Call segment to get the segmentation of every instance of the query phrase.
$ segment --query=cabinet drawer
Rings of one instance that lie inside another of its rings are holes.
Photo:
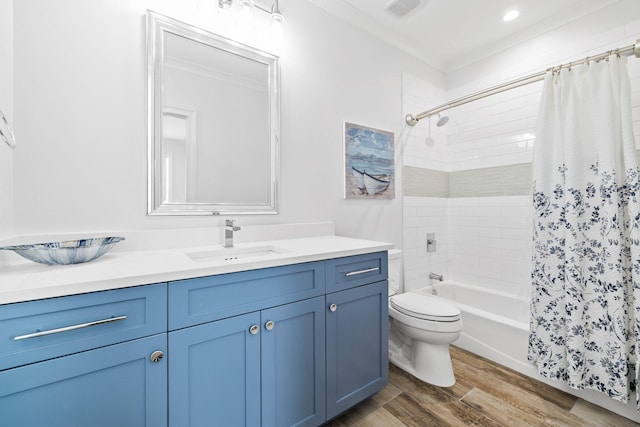
[[[315,262],[211,276],[201,278],[181,280],[169,283],[169,331],[288,303],[325,294],[325,278],[324,261]]]
[[[151,285],[48,299],[7,305],[0,307],[0,370],[74,353],[90,349],[159,333],[165,332],[167,323],[167,299],[166,284]]]
[[[373,253],[346,257],[326,261],[327,287],[327,293],[364,285],[370,283],[386,280],[388,273],[388,268],[387,251]]]

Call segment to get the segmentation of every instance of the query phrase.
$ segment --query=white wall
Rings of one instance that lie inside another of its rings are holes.
[[[19,233],[37,233],[220,226],[225,218],[146,217],[146,87],[145,12],[147,8],[212,30],[204,1],[101,0],[88,2],[84,0],[21,0],[14,3],[15,71],[15,128],[21,139],[20,149],[15,152],[15,230]],[[279,2],[285,21],[285,43],[281,57],[281,99],[282,103],[280,215],[241,217],[239,223],[246,225],[334,221],[337,234],[402,244],[402,200],[343,200],[342,123],[348,121],[399,133],[402,128],[401,105],[401,72],[406,69],[426,80],[443,85],[443,75],[419,61],[346,24],[305,0]],[[401,168],[397,169],[397,194],[401,194]]]
[[[13,124],[13,9],[13,0],[0,0],[0,109],[5,115],[11,124]],[[11,233],[13,229],[13,150],[0,139],[0,238]]]

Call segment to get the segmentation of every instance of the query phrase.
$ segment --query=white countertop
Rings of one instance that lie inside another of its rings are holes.
[[[388,250],[393,248],[393,244],[334,236],[321,236],[282,240],[263,241],[250,244],[237,244],[236,248],[261,247],[273,247],[282,251],[264,257],[244,260],[218,261],[194,261],[186,253],[222,250],[222,246],[206,246],[157,250],[144,250],[124,252],[111,252],[93,261],[84,264],[49,266],[27,261],[0,269],[0,304],[11,303],[149,284],[175,280],[301,263]]]

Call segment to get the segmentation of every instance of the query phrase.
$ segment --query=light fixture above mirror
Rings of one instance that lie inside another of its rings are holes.
[[[271,18],[272,22],[271,27],[271,36],[272,44],[279,46],[281,46],[282,42],[283,34],[283,25],[284,17],[281,13],[279,9],[278,0],[275,0],[272,6],[271,11]]]
[[[273,1],[270,8],[264,5],[265,1],[243,0],[218,0],[217,13],[216,19],[218,28],[222,30],[221,34],[227,33],[229,37],[244,43],[270,51],[278,55],[280,54],[283,40],[283,25],[284,17],[279,8],[279,0]],[[256,10],[262,13],[256,14]]]
[[[273,19],[277,19],[282,20],[282,15],[279,9],[279,4],[278,0],[275,0],[272,5],[270,10],[258,5],[257,6],[253,0],[237,0],[241,7],[251,9],[256,8],[265,12],[271,14]],[[218,7],[221,9],[228,9],[232,7],[235,2],[232,0],[218,0]]]
[[[252,15],[254,9],[258,9],[262,11],[271,15],[272,22],[275,24],[281,25],[284,20],[283,16],[279,9],[279,0],[275,0],[272,4],[271,9],[269,10],[261,6],[256,4],[253,0],[237,0],[237,2],[240,6],[240,14],[245,14]],[[234,5],[234,0],[218,0],[218,5],[219,9],[229,9]]]

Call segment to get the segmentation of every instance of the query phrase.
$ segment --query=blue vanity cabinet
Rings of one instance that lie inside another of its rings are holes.
[[[325,270],[323,261],[169,282],[169,425],[176,427],[215,425],[226,426],[319,426],[325,421]]]
[[[0,426],[211,426],[317,426],[380,390],[387,382],[387,275],[386,252],[245,271],[0,306]]]
[[[327,401],[327,419],[331,419],[363,400],[378,392],[388,384],[388,292],[386,252],[370,254],[327,261],[328,289],[344,289],[326,295],[326,346],[327,368],[326,379]],[[370,276],[369,281],[362,276]],[[384,280],[370,282],[380,278]]]
[[[167,362],[164,356],[167,350],[166,325],[166,284],[160,284],[12,304],[0,306],[0,425],[15,426],[110,426],[121,425],[152,426],[167,425]]]

